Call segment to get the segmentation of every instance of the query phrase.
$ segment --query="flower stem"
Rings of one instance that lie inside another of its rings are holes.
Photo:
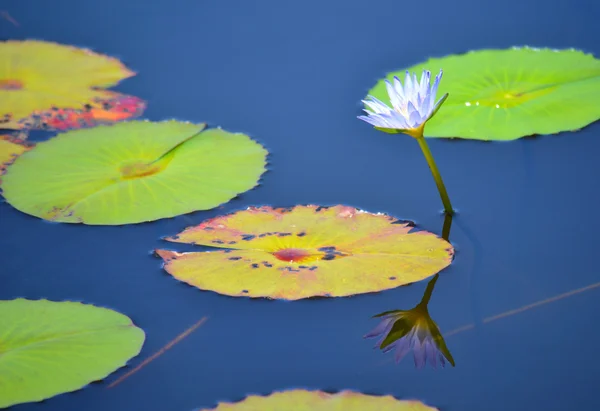
[[[422,134],[416,138],[429,166],[435,181],[441,198],[445,209],[445,213],[449,215],[453,215],[454,213],[448,194],[434,159],[429,148],[427,142]]]

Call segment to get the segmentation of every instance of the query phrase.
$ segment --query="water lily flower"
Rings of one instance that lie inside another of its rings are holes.
[[[377,129],[389,133],[402,133],[410,135],[418,141],[436,182],[446,213],[450,215],[454,213],[445,187],[435,162],[424,137],[424,128],[427,121],[434,116],[448,96],[447,92],[437,102],[435,101],[439,84],[443,73],[441,69],[431,86],[430,82],[431,74],[429,70],[424,70],[419,81],[415,72],[411,75],[407,70],[404,85],[397,76],[393,78],[393,83],[386,79],[385,82],[389,99],[391,103],[391,107],[380,100],[370,95],[362,102],[369,108],[363,110],[368,114],[359,116],[358,118],[372,125]]]
[[[359,116],[358,118],[372,124],[375,128],[392,133],[405,133],[417,138],[423,135],[423,129],[427,120],[434,116],[448,96],[447,92],[436,102],[435,101],[437,90],[443,73],[441,69],[430,88],[430,81],[431,75],[430,71],[424,70],[419,82],[415,73],[411,76],[407,70],[404,86],[398,77],[394,76],[393,83],[386,79],[385,83],[392,107],[388,106],[377,98],[369,95],[367,100],[363,100],[363,103],[372,110],[364,109],[368,116]]]
[[[365,336],[365,338],[379,337],[375,347],[379,347],[384,352],[395,351],[394,359],[398,362],[412,350],[416,368],[423,368],[428,361],[435,369],[439,363],[444,368],[446,360],[455,367],[454,360],[448,349],[437,325],[430,317],[427,307],[437,276],[429,284],[422,300],[417,306],[410,310],[396,310],[383,312],[374,317],[382,318],[380,324]]]

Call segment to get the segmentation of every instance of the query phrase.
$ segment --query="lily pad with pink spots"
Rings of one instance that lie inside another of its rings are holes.
[[[422,280],[439,272],[451,263],[454,251],[450,243],[430,232],[415,230],[412,224],[381,213],[371,213],[343,205],[328,207],[309,205],[290,208],[255,207],[211,219],[166,239],[171,242],[184,243],[213,247],[214,251],[180,252],[163,249],[155,251],[165,261],[164,269],[176,278],[200,289],[231,296],[264,297],[275,299],[295,300],[312,297],[339,297],[385,290]]]
[[[32,40],[10,40],[0,42],[0,127],[8,129],[30,129],[41,128],[59,129],[76,128],[103,123],[109,123],[140,115],[146,104],[140,99],[105,90],[136,74],[117,59],[85,49],[51,42]]]

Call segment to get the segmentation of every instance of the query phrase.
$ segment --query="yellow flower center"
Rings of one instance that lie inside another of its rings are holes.
[[[141,162],[134,162],[123,165],[120,169],[121,177],[124,180],[146,177],[158,173],[165,168],[159,163],[152,163],[148,164]]]

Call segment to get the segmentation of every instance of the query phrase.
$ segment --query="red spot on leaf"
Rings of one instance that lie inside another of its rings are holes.
[[[289,262],[301,262],[310,258],[312,254],[306,250],[293,248],[289,248],[287,249],[283,249],[273,253],[273,256],[282,261]]]
[[[55,108],[42,112],[38,112],[23,121],[29,128],[51,129],[64,131],[65,130],[96,126],[100,124],[115,122],[133,118],[141,115],[146,105],[144,101],[136,97],[114,93],[112,97],[107,99],[97,100],[81,109],[63,108]]]
[[[21,81],[14,79],[0,79],[0,90],[20,90],[23,88],[23,84]]]

